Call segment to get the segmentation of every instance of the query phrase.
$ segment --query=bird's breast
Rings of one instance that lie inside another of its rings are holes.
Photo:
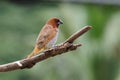
[[[55,44],[58,38],[58,36],[59,30],[57,28],[57,33],[56,34],[48,43],[46,47],[49,48],[53,47]]]

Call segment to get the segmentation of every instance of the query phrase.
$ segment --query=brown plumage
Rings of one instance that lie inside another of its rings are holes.
[[[39,34],[36,42],[35,47],[31,54],[27,56],[29,57],[26,58],[30,58],[39,53],[46,49],[48,49],[52,47],[53,47],[53,46],[57,40],[59,30],[58,26],[63,23],[62,22],[60,19],[56,18],[52,18],[48,20],[42,29]]]

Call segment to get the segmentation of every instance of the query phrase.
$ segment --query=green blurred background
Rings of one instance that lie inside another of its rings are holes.
[[[64,24],[59,27],[60,29],[59,40],[58,38],[57,44],[61,43],[62,42],[67,39],[70,35],[86,25],[90,25],[93,26],[92,30],[91,30],[75,41],[75,43],[82,43],[83,45],[75,51],[69,52],[66,54],[61,55],[51,58],[48,59],[39,63],[32,68],[30,69],[18,70],[10,72],[2,73],[0,73],[0,80],[120,80],[120,25],[120,7],[119,5],[105,4],[95,4],[76,2],[72,2],[66,1],[68,2],[57,1],[55,2],[46,0],[41,2],[40,0],[26,0],[28,1],[20,0],[1,0],[0,3],[0,64],[3,64],[11,62],[25,58],[32,50],[39,32],[42,27],[48,19],[53,17],[57,17],[63,20]]]

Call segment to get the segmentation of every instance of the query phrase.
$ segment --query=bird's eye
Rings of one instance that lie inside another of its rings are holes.
[[[59,21],[60,20],[56,20],[57,24]]]

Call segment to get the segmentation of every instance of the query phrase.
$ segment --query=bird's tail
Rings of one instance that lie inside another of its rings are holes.
[[[46,49],[44,48],[38,49],[40,48],[35,47],[33,51],[27,56],[27,59],[32,58],[34,56],[38,54],[44,50]]]

